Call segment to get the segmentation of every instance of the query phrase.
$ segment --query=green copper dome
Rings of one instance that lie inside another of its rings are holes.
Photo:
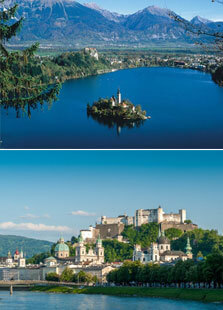
[[[55,252],[58,252],[69,251],[69,249],[68,245],[62,242],[63,243],[58,243],[55,248]]]

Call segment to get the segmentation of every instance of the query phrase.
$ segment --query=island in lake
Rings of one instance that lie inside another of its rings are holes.
[[[128,100],[122,100],[122,96],[119,88],[117,94],[117,99],[114,95],[110,99],[106,98],[101,98],[96,102],[94,102],[92,106],[88,104],[87,107],[87,112],[88,116],[90,116],[100,124],[107,126],[111,128],[117,127],[117,134],[120,135],[122,128],[126,128],[130,129],[136,127],[140,127],[144,122],[146,120],[151,118],[150,116],[146,116],[146,111],[143,111],[140,105],[136,106]]]
[[[118,89],[117,93],[117,97],[116,99],[114,95],[109,99],[104,98],[100,98],[96,103],[95,101],[91,107],[88,103],[87,108],[88,115],[97,116],[101,118],[109,118],[110,120],[117,121],[133,121],[150,119],[151,117],[150,116],[146,116],[146,111],[143,111],[140,105],[135,106],[135,105],[128,100],[124,99],[125,100],[122,100],[122,96],[120,90]]]

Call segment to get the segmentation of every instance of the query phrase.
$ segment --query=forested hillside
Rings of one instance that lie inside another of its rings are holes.
[[[13,255],[16,249],[20,250],[22,249],[27,258],[31,257],[37,253],[45,252],[49,252],[53,243],[48,241],[40,240],[29,238],[19,236],[9,235],[0,235],[0,256],[7,256],[8,251],[10,251]]]

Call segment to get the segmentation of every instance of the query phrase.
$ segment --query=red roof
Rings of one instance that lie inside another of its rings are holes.
[[[19,255],[19,253],[18,249],[16,249],[15,254],[18,255]]]

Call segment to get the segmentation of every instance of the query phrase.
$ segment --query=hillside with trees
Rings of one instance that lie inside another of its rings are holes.
[[[199,254],[199,256],[201,256],[205,257],[211,253],[218,251],[223,254],[223,236],[219,235],[218,231],[214,230],[195,229],[195,230],[186,233],[182,235],[179,239],[175,240],[172,241],[172,248],[175,250],[184,250],[185,244],[187,237],[190,237],[192,247],[192,251],[195,257]]]
[[[21,248],[28,259],[29,258],[38,253],[46,252],[50,252],[52,244],[54,244],[52,242],[40,240],[29,238],[19,236],[9,235],[0,235],[0,256],[7,256],[9,250],[13,255],[15,251],[17,248],[20,252]]]
[[[140,227],[136,229],[133,225],[127,226],[125,228],[123,232],[122,233],[123,238],[127,240],[132,246],[135,244],[139,244],[143,247],[149,247],[152,242],[156,242],[159,232],[159,225],[155,223],[152,223],[148,224],[144,224],[140,226]]]

